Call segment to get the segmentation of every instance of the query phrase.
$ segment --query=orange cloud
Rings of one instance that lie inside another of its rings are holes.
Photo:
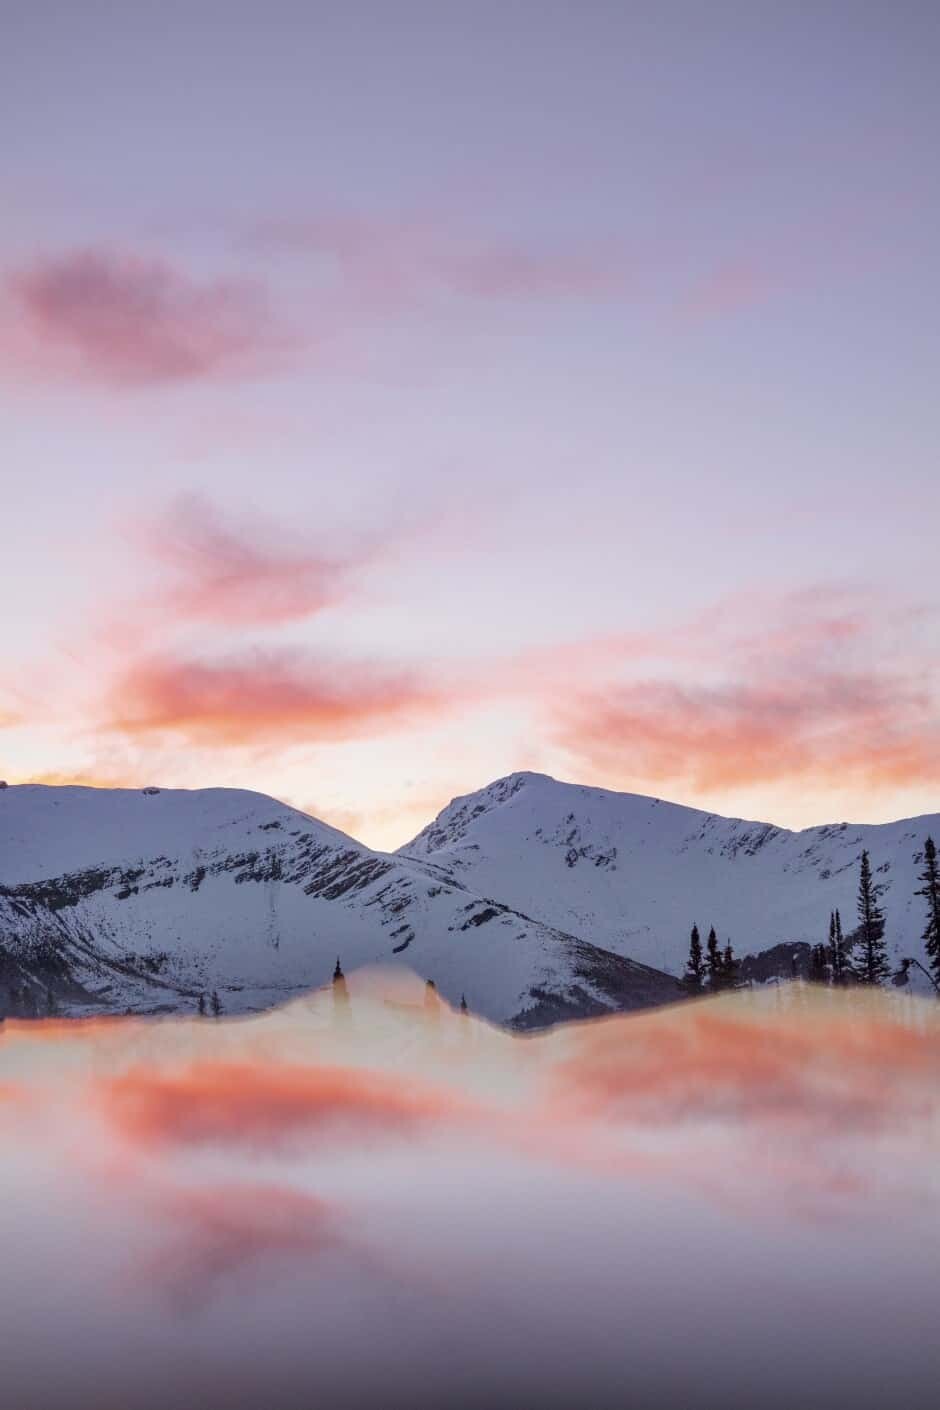
[[[82,770],[74,771],[47,771],[27,776],[17,780],[18,782],[51,786],[75,786],[95,788],[109,788],[135,786],[139,780],[131,776],[104,771],[100,774]]]
[[[930,691],[908,680],[832,673],[809,677],[792,676],[712,687],[653,681],[588,692],[556,709],[559,737],[572,754],[616,780],[628,777],[656,782],[683,781],[697,790],[808,777],[834,784],[897,785],[940,781],[940,726]]]
[[[9,273],[4,282],[10,333],[2,350],[8,374],[44,380],[82,378],[110,385],[153,385],[253,374],[269,366],[290,345],[286,335],[275,327],[263,289],[257,284],[236,280],[198,281],[165,261],[99,249],[72,251]],[[9,346],[9,338],[16,336],[16,347]]]
[[[113,683],[102,726],[132,736],[171,734],[198,744],[225,746],[320,739],[345,739],[410,723],[447,703],[444,694],[412,675],[368,664],[334,660],[293,649],[261,648],[218,662],[190,661],[168,657],[139,661]]]
[[[715,604],[684,623],[651,633],[597,640],[593,655],[582,647],[561,649],[555,675],[576,666],[578,685],[574,690],[552,692],[549,708],[555,738],[579,763],[609,778],[611,786],[641,787],[670,782],[696,791],[807,778],[828,784],[866,786],[920,784],[940,778],[940,660],[918,633],[933,625],[928,612],[909,607],[901,610],[846,588],[819,586],[778,600],[767,594],[747,594]]]
[[[253,1149],[318,1134],[352,1131],[358,1140],[370,1134],[402,1134],[443,1119],[469,1114],[470,1108],[459,1100],[413,1080],[404,1084],[394,1076],[366,1070],[337,1067],[262,1066],[246,1063],[203,1062],[175,1075],[140,1069],[102,1084],[99,1093],[108,1115],[125,1135],[147,1144],[184,1146],[208,1143]]]

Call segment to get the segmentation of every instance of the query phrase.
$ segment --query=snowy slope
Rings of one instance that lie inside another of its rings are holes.
[[[858,863],[862,848],[869,849],[876,880],[883,885],[889,947],[894,955],[922,955],[923,902],[914,895],[924,839],[929,833],[940,842],[940,814],[879,825],[834,824],[793,832],[766,824],[726,818],[655,799],[562,783],[539,774],[517,773],[453,802],[399,854],[436,865],[441,876],[464,882],[554,926],[585,937],[600,946],[676,974],[684,967],[691,924],[715,925],[723,941],[729,937],[740,957],[785,942],[825,940],[830,911],[838,906],[848,929],[854,926]]]
[[[93,1005],[119,1011],[192,1010],[200,993],[219,990],[226,1012],[256,1010],[328,981],[338,953],[347,971],[373,963],[402,965],[435,982],[444,997],[456,1003],[464,992],[473,1011],[493,1020],[531,1026],[561,1018],[672,1000],[684,964],[691,922],[715,926],[740,956],[824,938],[830,910],[840,907],[848,929],[853,924],[859,854],[866,847],[883,890],[892,954],[922,956],[923,906],[914,894],[924,836],[940,837],[940,815],[875,826],[833,825],[795,833],[763,824],[725,818],[648,798],[571,785],[523,772],[455,801],[409,845],[393,856],[372,851],[337,830],[259,794],[233,790],[105,790],[27,786],[0,789],[0,1012],[53,1003],[70,1011]]]
[[[526,1023],[672,998],[671,981],[478,895],[460,879],[440,879],[424,863],[373,852],[342,833],[262,795],[235,790],[108,790],[34,785],[0,789],[0,1005],[47,1003],[50,988],[59,1006],[75,1009],[90,1002],[117,1010],[193,1009],[199,993],[219,989],[226,1011],[254,1010],[329,979],[338,953],[347,970],[371,963],[407,964],[455,1004],[464,992],[472,1009],[493,1020]]]

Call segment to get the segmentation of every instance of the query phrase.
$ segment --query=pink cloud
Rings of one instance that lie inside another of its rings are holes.
[[[262,524],[243,525],[224,520],[212,505],[194,496],[177,501],[167,512],[141,527],[137,537],[152,557],[169,568],[176,580],[159,599],[172,615],[184,621],[210,622],[225,625],[271,626],[307,617],[338,601],[348,589],[352,570],[371,556],[372,549],[347,550],[330,556],[298,543],[288,530]]]
[[[114,386],[140,386],[252,375],[273,365],[290,342],[274,325],[263,288],[254,283],[232,280],[200,281],[163,260],[97,249],[73,251],[9,273],[4,282],[9,335],[0,351],[9,373],[44,380],[79,378]]]
[[[273,220],[262,226],[256,237],[260,245],[318,257],[339,274],[348,295],[383,308],[420,305],[441,293],[467,298],[506,299],[598,298],[624,289],[627,276],[627,259],[617,252],[553,250],[477,236],[425,217],[395,222],[335,214],[300,220]]]

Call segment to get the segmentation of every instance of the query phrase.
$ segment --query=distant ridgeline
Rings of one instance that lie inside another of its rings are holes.
[[[233,1014],[260,1010],[331,980],[338,952],[346,970],[398,964],[434,982],[441,998],[497,1023],[524,1028],[668,1003],[689,995],[794,977],[837,985],[888,983],[894,977],[929,991],[938,974],[937,816],[868,827],[841,824],[795,833],[647,798],[570,785],[523,772],[454,802],[397,854],[377,853],[339,831],[262,795],[236,790],[113,790],[31,785],[6,787],[0,797],[0,1012],[24,1016],[105,1012]]]

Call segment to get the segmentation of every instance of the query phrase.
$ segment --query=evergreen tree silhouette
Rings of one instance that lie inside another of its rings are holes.
[[[721,988],[732,989],[736,987],[739,979],[739,965],[735,958],[732,943],[728,940],[721,958]]]
[[[722,956],[718,944],[715,928],[711,926],[707,940],[707,967],[709,987],[712,991],[718,991],[722,986]]]
[[[465,995],[461,994],[460,1011],[462,1015],[468,1015],[469,1010]]]
[[[809,976],[810,982],[818,984],[827,984],[829,976],[828,953],[826,944],[818,944],[813,946],[811,950]],[[834,933],[834,916],[832,917],[832,933]]]
[[[847,978],[847,962],[846,949],[841,920],[840,912],[837,908],[830,916],[829,960],[831,973],[831,981],[834,986],[844,986]]]
[[[693,924],[690,936],[689,957],[682,983],[689,993],[701,993],[703,988],[705,975],[705,967],[700,936],[697,924]]]
[[[345,1030],[349,1028],[351,1017],[351,1005],[345,976],[338,955],[337,957],[332,980],[332,1011],[334,1025],[339,1029]]]
[[[914,894],[925,897],[927,912],[927,924],[922,936],[928,957],[929,966],[936,981],[940,984],[940,867],[938,863],[936,846],[932,838],[928,836],[924,848],[924,869],[917,878],[925,884]]]
[[[884,940],[885,920],[883,909],[879,905],[881,888],[873,881],[868,851],[862,851],[860,867],[858,898],[858,913],[859,925],[856,938],[857,952],[853,965],[853,974],[856,982],[869,986],[879,986],[890,974],[890,965]]]
[[[222,1014],[222,1004],[218,992],[213,989],[210,1002],[213,1016],[217,1018]]]

